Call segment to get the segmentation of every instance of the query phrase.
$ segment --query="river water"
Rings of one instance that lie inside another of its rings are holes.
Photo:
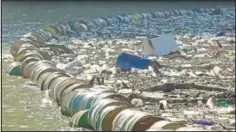
[[[108,16],[125,13],[127,14],[139,12],[151,12],[159,10],[166,10],[173,9],[203,7],[226,6],[231,6],[235,4],[232,2],[185,2],[120,2],[50,2],[41,1],[35,2],[21,2],[13,1],[9,2],[3,1],[2,4],[2,47],[7,48],[15,40],[17,40],[22,35],[30,31],[33,31],[45,25],[52,24],[59,22],[72,20],[80,18],[92,18],[102,16]],[[8,63],[3,60],[2,83],[2,130],[69,130],[68,125],[69,118],[61,115],[60,110],[54,103],[49,100],[44,92],[42,92],[36,87],[24,85],[30,81],[16,77],[8,76],[6,74],[6,67]]]

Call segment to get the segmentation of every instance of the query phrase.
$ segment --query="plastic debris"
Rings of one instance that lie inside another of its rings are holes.
[[[220,106],[225,106],[225,107],[229,105],[228,101],[219,101],[216,103]]]
[[[217,37],[224,36],[225,35],[225,31],[220,31],[219,32],[218,31],[216,35]]]
[[[152,55],[163,56],[168,55],[168,54],[177,50],[178,50],[178,49],[177,45],[173,36],[168,34],[169,35],[162,35],[159,37],[154,38],[147,40],[143,41],[142,45],[143,47],[143,54],[146,55]]]
[[[210,96],[221,91],[228,91],[235,88],[234,83],[234,62],[235,58],[231,57],[227,54],[219,54],[215,56],[209,51],[211,40],[218,40],[221,44],[222,48],[215,47],[213,53],[222,53],[234,50],[233,37],[234,33],[235,9],[221,8],[222,14],[218,11],[217,15],[212,14],[216,8],[209,8],[207,9],[159,11],[151,13],[141,13],[130,15],[124,15],[86,20],[77,20],[47,27],[42,31],[23,36],[33,40],[41,47],[34,50],[39,51],[44,50],[50,53],[51,51],[43,48],[42,42],[48,43],[60,41],[66,38],[65,35],[74,35],[79,38],[72,37],[72,43],[67,46],[74,50],[79,54],[88,56],[83,61],[84,72],[75,78],[70,76],[64,71],[57,68],[48,61],[42,56],[43,61],[30,59],[29,65],[24,66],[31,75],[25,76],[32,80],[42,90],[49,90],[49,96],[57,101],[61,108],[63,114],[71,116],[77,112],[88,108],[89,124],[93,126],[93,130],[140,130],[144,131],[157,121],[164,120],[163,117],[167,118],[171,123],[183,121],[189,123],[192,119],[199,120],[200,116],[204,114],[206,118],[214,118],[214,123],[207,121],[199,121],[198,123],[203,127],[218,124],[217,122],[224,122],[228,121],[219,117],[223,114],[230,113],[236,110],[232,106],[224,107],[217,107],[213,102],[216,100]],[[111,67],[115,69],[114,65],[116,59],[116,55],[124,51],[129,52],[121,54],[117,59],[117,68],[121,67],[124,70],[133,70],[128,75],[122,76],[115,74],[106,80],[106,84],[102,83],[98,84],[103,86],[92,87],[88,81],[92,78],[99,80],[101,76],[96,74]],[[143,41],[142,37],[137,38],[134,36],[143,36],[150,38],[158,39],[161,34],[169,34],[173,43],[164,43],[165,41],[158,43],[150,41],[154,44],[153,49],[149,47],[149,50],[159,56],[150,60],[138,56],[143,53],[140,45]],[[185,57],[192,57],[188,60],[176,59],[169,59],[165,55],[174,51],[169,47],[164,47],[170,44],[178,45],[178,48],[182,49],[189,47],[198,51],[190,50]],[[120,113],[119,107],[123,105],[131,107],[130,103],[137,104],[141,109],[146,108],[145,111],[151,111],[162,116],[158,117],[149,113],[142,112],[138,109],[134,111],[130,110]],[[153,75],[153,69],[149,67],[155,60],[165,65],[159,71],[164,74],[157,77]],[[52,61],[58,63],[56,64],[69,60],[60,53],[56,55],[52,53]],[[174,128],[175,131],[194,130],[200,131],[202,129],[189,127]],[[225,31],[224,37],[215,37],[218,27]],[[157,130],[170,130],[169,127],[176,126],[166,124],[162,122],[163,127]],[[159,111],[156,102],[159,102],[159,100],[165,110]],[[21,46],[17,44],[13,49],[13,55]],[[222,72],[225,67],[233,69],[230,72]],[[202,104],[198,104],[199,100],[200,101],[211,107],[207,108]],[[118,90],[122,95],[115,94],[114,90]],[[230,118],[230,125],[236,121]],[[130,101],[132,93],[135,99]],[[129,89],[127,91],[121,90],[124,87]],[[176,88],[179,92],[171,92]],[[105,87],[102,84],[113,87]],[[104,99],[101,103],[95,103]],[[166,110],[164,104],[168,104]],[[37,64],[33,66],[35,60]],[[140,91],[135,94],[135,90]],[[203,94],[198,94],[200,90]],[[159,54],[158,50],[163,51]],[[27,50],[31,52],[28,46]],[[37,66],[43,62],[43,65]],[[193,85],[198,83],[202,85]],[[213,68],[216,64],[218,67]],[[77,122],[80,120],[73,120]]]
[[[145,69],[149,68],[147,67],[150,66],[151,62],[151,60],[137,56],[126,53],[123,53],[119,55],[116,62],[116,67],[121,69],[122,70],[131,70],[131,68]]]
[[[215,122],[207,121],[197,121],[196,123],[200,125],[208,126],[212,126],[214,123]]]

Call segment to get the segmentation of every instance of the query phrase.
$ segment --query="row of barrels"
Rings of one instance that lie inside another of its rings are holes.
[[[214,8],[197,8],[190,10],[183,9],[175,10],[163,11],[159,11],[151,13],[147,13],[127,14],[113,16],[107,17],[101,17],[93,19],[88,20],[82,19],[65,22],[61,22],[55,25],[51,25],[43,27],[43,28],[37,31],[26,34],[27,37],[41,42],[49,41],[53,38],[57,38],[61,36],[64,36],[78,33],[79,32],[87,31],[91,31],[94,29],[102,28],[107,26],[116,25],[120,23],[130,23],[136,21],[141,21],[145,19],[160,18],[166,18],[171,16],[186,15],[192,15],[201,13],[205,13],[218,12],[215,14],[217,14],[221,13],[222,9],[218,7]]]
[[[49,90],[49,94],[50,98],[54,99],[61,108],[61,114],[72,117],[70,124],[73,127],[81,127],[88,128],[99,131],[136,131],[169,130],[175,131],[196,130],[196,128],[188,127],[181,123],[168,121],[163,118],[150,113],[144,112],[132,107],[129,100],[115,92],[113,89],[102,86],[98,86],[90,88],[89,84],[84,84],[79,80],[68,75],[65,71],[58,69],[46,54],[40,50],[41,45],[45,44],[45,42],[50,40],[49,34],[53,35],[53,33],[48,30],[47,32],[43,32],[32,33],[25,36],[11,45],[10,51],[16,62],[15,62],[19,67],[21,74],[24,78],[30,78],[42,91]],[[67,29],[61,26],[61,29]]]

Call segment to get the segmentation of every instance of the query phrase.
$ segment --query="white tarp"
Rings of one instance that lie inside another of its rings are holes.
[[[144,40],[142,44],[143,48],[143,54],[146,56],[152,55],[159,56],[163,56],[169,54],[170,52],[178,50],[178,47],[173,36],[169,34],[167,35],[161,35],[160,37],[149,39]]]

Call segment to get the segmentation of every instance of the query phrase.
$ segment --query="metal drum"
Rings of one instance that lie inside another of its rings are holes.
[[[14,62],[10,64],[7,68],[7,73],[10,75],[19,76],[23,75],[22,74],[20,70],[21,63],[19,62]]]
[[[32,36],[38,40],[40,42],[45,42],[44,39],[44,35],[37,31],[35,32],[34,33],[33,31]]]
[[[32,72],[30,74],[30,79],[34,82],[36,82],[35,76],[39,73],[39,71],[44,69],[48,67],[52,67],[52,66],[45,64],[46,65],[40,64],[38,63],[41,61],[38,61],[34,64],[36,65],[32,68]]]
[[[42,29],[49,32],[50,32],[52,36],[56,37],[57,35],[58,37],[58,32],[59,32],[57,28],[54,26],[47,26]]]
[[[70,77],[62,76],[60,77],[59,77],[52,81],[52,82],[49,88],[50,89],[49,96],[51,99],[54,99],[54,93],[56,90],[54,89],[57,89],[60,84],[64,82],[62,81],[64,81],[69,78],[72,79]]]
[[[76,128],[77,127],[87,128],[89,129],[91,128],[89,123],[87,119],[88,114],[89,110],[87,109],[85,110],[80,111],[73,115],[70,121],[69,126],[70,127]]]
[[[43,60],[44,59],[43,55],[39,52],[29,52],[25,54],[24,55],[20,60],[20,62],[23,62],[26,58],[30,57],[37,58],[39,60]]]
[[[30,44],[36,46],[34,47],[38,47],[38,45],[34,43],[29,40],[16,40],[12,45],[11,43],[10,49],[10,53],[11,53],[13,57],[15,57],[18,51],[23,44]]]
[[[88,109],[92,106],[92,102],[96,99],[96,95],[97,97],[100,92],[95,92],[87,91],[83,94],[85,95],[82,97],[78,106],[78,109],[75,110],[77,111],[77,110],[79,111],[84,109]]]
[[[33,62],[29,62],[26,66],[25,64],[25,68],[24,68],[22,73],[23,73],[25,77],[29,78],[31,76],[31,72],[32,73],[36,63],[38,62],[36,61],[31,61]]]
[[[18,61],[22,61],[21,60],[24,56],[26,53],[32,52],[36,52],[41,53],[37,50],[39,49],[32,49],[24,48],[20,48],[18,52],[15,57],[15,61],[20,62]]]
[[[69,109],[70,103],[73,97],[77,95],[79,93],[74,91],[72,92],[71,92],[67,94],[62,98],[61,107],[61,111],[62,115],[64,115],[69,116],[70,114],[69,113]]]
[[[25,59],[22,63],[20,68],[22,75],[24,78],[28,78],[30,73],[30,72],[25,71],[26,67],[30,62],[34,62],[35,63],[37,61],[39,61],[39,58],[29,57]]]
[[[36,74],[33,74],[31,79],[32,79],[33,82],[37,83],[39,76],[46,72],[53,72],[60,71],[60,69],[50,66],[38,66],[37,69],[35,69],[34,73]]]
[[[67,87],[67,88],[62,91],[60,99],[61,98],[62,99],[65,95],[72,91],[81,91],[82,90],[83,91],[88,90],[88,85],[87,84],[75,83],[76,84],[72,84],[72,85]]]
[[[37,86],[42,90],[42,88],[41,88],[43,85],[47,77],[53,73],[50,72],[46,72],[44,73],[40,76],[39,77],[37,82]]]
[[[88,119],[93,129],[97,130],[99,129],[95,126],[98,124],[98,119],[103,109],[109,106],[119,106],[130,107],[130,104],[126,102],[114,100],[115,99],[102,99],[100,100],[94,104],[92,106],[90,110],[89,111]]]
[[[50,73],[52,74],[48,76],[45,80],[45,82],[44,82],[42,87],[41,88],[42,91],[46,90],[50,88],[52,83],[56,78],[64,76],[68,77],[70,77],[63,72],[59,71],[58,71],[56,72]]]
[[[170,130],[174,131],[179,128],[181,127],[185,127],[186,126],[182,124],[177,122],[172,122],[165,120],[161,120],[163,121],[159,121],[153,124],[149,129],[157,131],[162,130]]]
[[[144,131],[151,127],[155,122],[162,120],[164,120],[163,118],[159,117],[156,116],[146,112],[143,112],[137,109],[125,109],[118,114],[113,121],[112,126],[112,130],[115,131]]]
[[[79,82],[79,80],[74,78],[69,78],[66,80],[61,84],[60,84],[56,90],[56,92],[54,92],[54,98],[55,98],[58,105],[62,104],[61,103],[60,101],[61,101],[62,94],[64,90],[68,88],[70,86]]]
[[[35,82],[37,82],[39,77],[44,73],[49,72],[51,73],[54,72],[62,70],[55,67],[47,67],[43,68],[42,66],[42,70],[41,70],[37,73],[36,73],[34,77],[36,78],[34,78]]]
[[[97,130],[100,131],[111,131],[112,129],[112,122],[117,115],[123,110],[129,108],[125,106],[109,106],[107,107],[102,110],[97,123]]]

